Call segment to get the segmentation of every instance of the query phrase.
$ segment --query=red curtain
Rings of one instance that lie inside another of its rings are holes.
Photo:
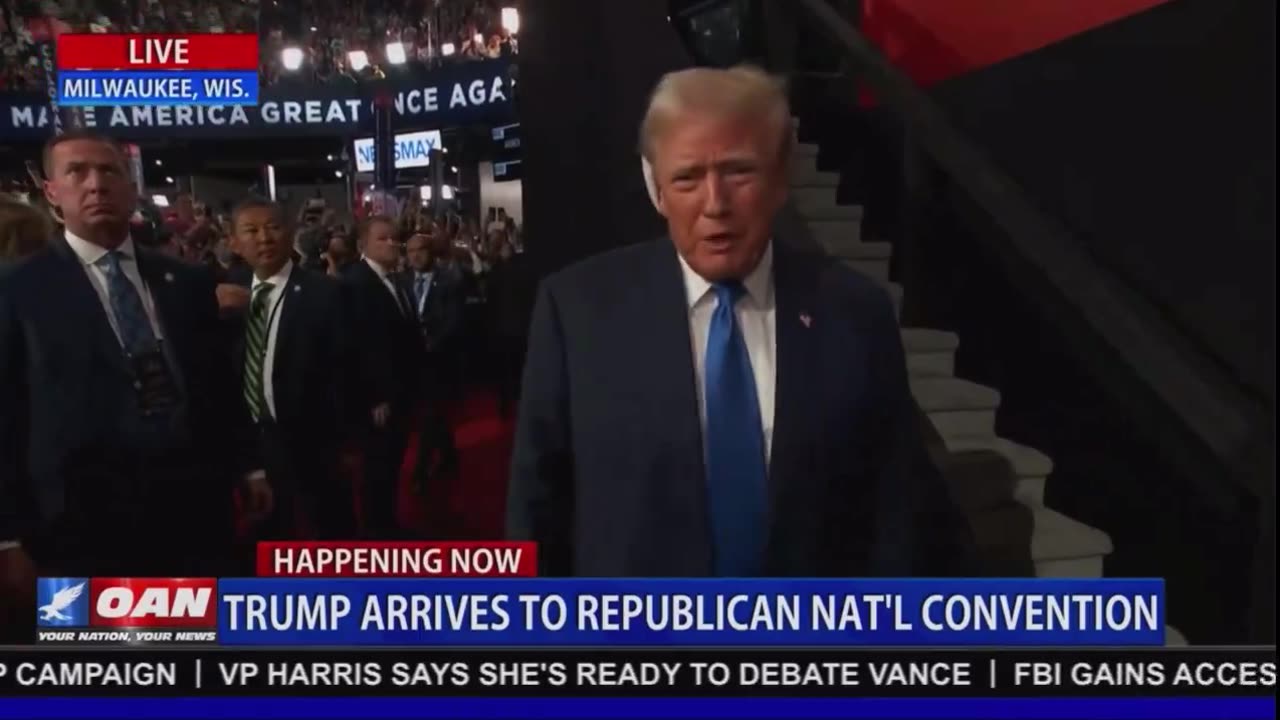
[[[1029,52],[1071,36],[1161,4],[1167,0],[963,0],[862,0],[862,30],[896,66],[904,70],[920,85],[925,86]]]

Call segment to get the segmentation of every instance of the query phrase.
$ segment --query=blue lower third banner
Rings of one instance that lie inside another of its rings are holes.
[[[257,71],[79,71],[65,70],[57,73],[58,105],[73,107],[210,105],[214,106],[257,105],[259,77]]]
[[[70,718],[195,719],[262,717],[299,719],[448,718],[532,719],[693,717],[746,719],[785,718],[877,718],[971,720],[1204,720],[1274,720],[1275,698],[1042,698],[894,698],[890,699],[722,698],[651,699],[571,698],[390,698],[366,697],[279,698],[12,698],[0,703],[0,719]]]
[[[461,580],[457,579],[260,579],[219,580],[218,639],[224,645],[632,646],[1147,646],[1164,644],[1165,605],[1162,579],[1059,580],[1055,579],[762,580],[584,579]]]

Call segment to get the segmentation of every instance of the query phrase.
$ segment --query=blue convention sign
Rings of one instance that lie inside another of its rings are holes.
[[[192,82],[182,93],[184,100],[141,104],[123,96],[124,86],[116,87],[118,95],[107,95],[106,78],[122,78],[121,72],[58,73],[55,103],[77,107],[86,128],[116,137],[140,140],[181,136],[191,138],[242,138],[308,135],[373,135],[375,93],[386,92],[392,100],[394,128],[403,130],[473,124],[504,124],[515,120],[513,60],[496,59],[434,68],[406,67],[394,69],[381,84],[336,76],[325,82],[288,77],[267,87],[248,86],[246,77],[231,71],[208,73],[217,83]],[[0,139],[39,142],[53,134],[57,117],[47,93],[0,93]],[[75,97],[67,97],[69,78],[83,80],[90,76],[101,76],[97,85],[75,87]],[[254,98],[230,97],[237,92],[230,80],[241,79],[239,92],[256,94]],[[145,87],[135,84],[132,95],[140,95]],[[182,76],[196,78],[196,73],[181,72]],[[173,94],[167,85],[161,90]]]

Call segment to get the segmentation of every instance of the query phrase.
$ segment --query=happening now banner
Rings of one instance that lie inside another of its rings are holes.
[[[373,84],[341,78],[322,83],[291,78],[260,91],[258,106],[213,106],[79,107],[84,127],[121,138],[137,140],[175,136],[215,139],[310,135],[372,134],[373,127]],[[514,118],[512,60],[500,59],[456,64],[430,70],[422,68],[391,68],[385,83],[392,93],[395,110],[393,127],[401,128],[511,122]],[[41,93],[0,93],[0,140],[41,141],[54,133],[58,122],[49,97]]]

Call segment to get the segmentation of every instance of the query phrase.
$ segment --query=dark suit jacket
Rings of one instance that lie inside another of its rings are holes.
[[[338,457],[347,429],[345,410],[350,383],[347,374],[349,352],[342,287],[337,280],[295,265],[290,274],[278,321],[271,380],[275,412],[275,440],[278,445],[264,454],[273,483],[291,496],[299,494],[315,513],[315,503],[323,503],[324,518],[312,518],[329,522],[340,513],[339,503],[350,503],[350,496],[340,485],[337,471]],[[243,378],[245,321],[240,319],[235,352],[237,377]]]
[[[61,236],[6,274],[0,291],[0,538],[21,538],[36,559],[68,569],[102,570],[112,551],[143,547],[141,557],[119,559],[138,572],[173,569],[179,548],[191,560],[200,561],[204,547],[216,545],[215,536],[229,531],[230,494],[238,476],[259,466],[219,325],[213,285],[208,271],[138,246],[138,266],[154,300],[164,333],[164,342],[185,399],[184,421],[161,426],[140,413],[133,374],[83,266]]]
[[[357,416],[367,417],[370,409],[382,403],[390,403],[394,411],[405,414],[417,401],[417,393],[424,361],[424,349],[418,325],[412,316],[402,313],[387,287],[367,263],[362,261],[352,265],[343,279],[349,302],[349,324],[355,339],[355,366],[358,377],[355,398]]]
[[[544,573],[583,576],[702,576],[711,573],[712,561],[700,422],[686,299],[680,266],[670,239],[607,252],[548,278],[540,289],[533,316],[509,489],[508,526],[511,537],[537,541]],[[966,566],[951,562],[968,543],[967,528],[927,456],[916,426],[899,332],[889,296],[874,283],[826,257],[795,253],[775,242],[774,269],[777,322],[776,407],[768,484],[770,519],[763,573],[773,576],[907,576],[965,572]]]
[[[495,263],[489,274],[488,288],[491,328],[498,339],[508,342],[523,341],[527,336],[537,283],[526,253],[512,255],[509,259]]]
[[[336,453],[336,445],[341,439],[348,380],[344,371],[349,350],[342,288],[337,280],[295,265],[290,274],[278,322],[272,376],[272,384],[276,423],[299,447],[316,454]],[[235,351],[237,377],[243,377],[245,324],[242,318]]]
[[[460,326],[463,300],[459,288],[448,273],[438,270],[432,273],[427,299],[420,312],[414,292],[415,273],[411,271],[400,274],[398,280],[400,286],[413,305],[412,309],[425,345],[433,351],[451,350]]]

